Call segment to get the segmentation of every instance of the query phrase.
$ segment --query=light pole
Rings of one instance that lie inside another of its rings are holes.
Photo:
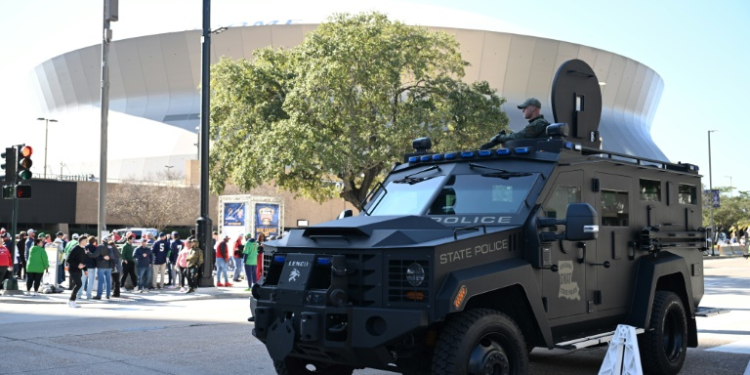
[[[170,180],[171,178],[171,168],[175,167],[171,165],[165,165],[166,171],[166,176],[167,180]]]
[[[53,119],[40,117],[36,120],[45,121],[45,148],[44,167],[44,171],[43,175],[46,180],[47,164],[47,156],[48,134],[48,126],[49,122],[58,122],[57,120]]]
[[[711,231],[712,240],[711,243],[711,255],[715,257],[715,243],[716,239],[714,223],[713,206],[713,196],[712,196],[710,207]],[[708,142],[709,164],[709,192],[713,195],[712,180],[711,161],[711,133],[717,130],[708,130]]]
[[[731,196],[733,191],[733,187],[732,176],[723,176],[729,178],[730,182],[730,196]]]

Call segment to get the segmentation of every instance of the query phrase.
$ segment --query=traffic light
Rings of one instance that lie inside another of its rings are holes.
[[[16,187],[16,198],[23,199],[27,199],[31,198],[32,194],[31,186],[25,185],[19,185],[17,186]]]
[[[3,159],[3,163],[0,167],[5,171],[5,184],[16,184],[16,151],[14,147],[9,147],[0,155]]]
[[[32,147],[28,146],[20,146],[18,149],[18,160],[17,169],[18,183],[31,179],[32,175],[30,169],[33,164],[31,158],[33,151]]]

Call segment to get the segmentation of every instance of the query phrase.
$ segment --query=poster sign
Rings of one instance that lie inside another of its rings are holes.
[[[245,203],[224,203],[224,226],[235,227],[240,227],[244,228],[245,224]]]
[[[278,204],[262,203],[257,203],[255,206],[255,234],[256,238],[262,232],[267,238],[271,236],[277,237],[279,234],[279,210],[280,206]]]
[[[711,206],[715,208],[719,208],[720,206],[720,190],[716,189],[711,189],[713,190],[704,190],[704,195],[708,195],[710,198],[710,202]]]

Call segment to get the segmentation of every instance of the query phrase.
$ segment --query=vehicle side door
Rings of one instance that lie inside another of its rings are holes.
[[[586,313],[586,267],[578,262],[578,250],[575,243],[567,241],[553,241],[546,245],[551,247],[550,252],[552,268],[543,270],[543,296],[547,302],[549,319],[562,318]],[[547,218],[565,219],[568,203],[581,203],[581,191],[583,179],[583,170],[579,170],[560,172],[542,206]],[[559,226],[551,229],[558,233],[563,233],[565,226]]]

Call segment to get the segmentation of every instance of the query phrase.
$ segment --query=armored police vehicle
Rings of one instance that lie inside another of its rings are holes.
[[[683,365],[688,347],[698,346],[695,313],[704,292],[702,254],[706,232],[701,226],[701,180],[696,165],[660,161],[600,150],[598,131],[602,96],[593,70],[581,60],[571,60],[558,70],[551,95],[556,123],[549,126],[544,139],[509,141],[497,149],[431,153],[428,138],[414,141],[415,153],[406,156],[372,192],[359,214],[291,232],[285,238],[265,245],[271,259],[264,279],[253,288],[251,302],[255,319],[254,335],[265,344],[279,374],[350,374],[354,369],[370,367],[407,374],[527,374],[529,353],[534,348],[579,348],[607,343],[618,324],[636,326],[643,368],[650,374],[677,374]]]

